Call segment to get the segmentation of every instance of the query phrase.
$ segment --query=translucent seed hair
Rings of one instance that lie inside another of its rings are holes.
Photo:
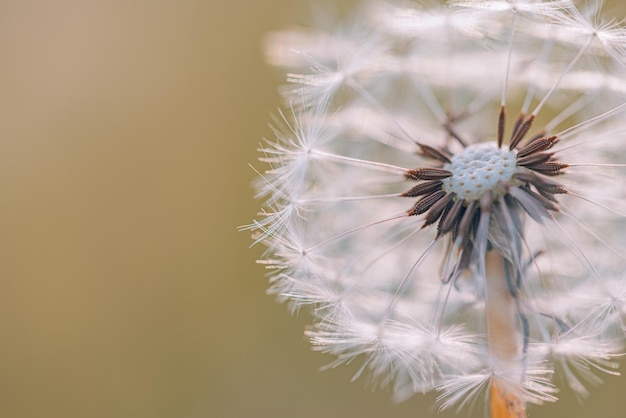
[[[582,399],[604,374],[618,374],[618,358],[623,354],[626,326],[626,27],[604,12],[600,1],[460,0],[444,4],[432,1],[364,3],[336,29],[323,20],[309,29],[292,29],[269,34],[266,44],[267,61],[285,74],[284,105],[273,122],[274,136],[261,143],[257,196],[265,202],[256,219],[243,229],[252,231],[254,242],[267,248],[260,262],[267,267],[270,291],[293,310],[309,311],[312,323],[305,332],[315,350],[334,355],[330,368],[356,360],[361,365],[354,378],[366,375],[375,386],[391,386],[398,401],[420,393],[437,392],[440,407],[466,412],[483,404],[492,418],[526,418],[528,406],[557,401],[560,392],[570,390]]]

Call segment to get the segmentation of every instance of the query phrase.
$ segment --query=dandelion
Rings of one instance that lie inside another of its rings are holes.
[[[268,246],[261,262],[268,267],[271,293],[288,302],[293,310],[308,307],[315,319],[306,332],[315,350],[336,355],[329,368],[358,359],[362,362],[355,378],[368,373],[376,386],[392,386],[397,400],[436,390],[441,408],[470,409],[480,397],[487,397],[491,417],[525,417],[527,405],[557,401],[558,392],[568,388],[581,397],[588,395],[588,386],[601,383],[601,373],[616,374],[626,335],[626,153],[626,26],[604,17],[600,2],[520,0],[459,0],[450,2],[366,3],[354,19],[333,30],[292,30],[271,34],[266,45],[268,61],[286,71],[288,84],[282,89],[287,107],[274,122],[275,137],[261,145],[262,159],[269,167],[257,183],[258,196],[267,200],[257,220],[243,229],[253,230],[255,242]]]

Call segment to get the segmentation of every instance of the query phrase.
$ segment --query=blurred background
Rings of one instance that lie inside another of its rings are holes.
[[[259,207],[250,185],[255,175],[247,164],[256,161],[258,141],[271,134],[267,122],[280,103],[275,89],[283,80],[262,62],[261,47],[264,33],[308,20],[308,2],[283,0],[163,0],[37,1],[0,1],[0,334],[0,417],[230,418],[235,417],[416,417],[433,410],[433,397],[420,397],[396,406],[385,391],[370,392],[361,381],[349,383],[354,367],[319,373],[318,368],[331,360],[311,351],[301,332],[308,319],[305,313],[294,319],[265,292],[264,270],[254,263],[263,248],[249,248],[249,233],[237,233],[236,227],[250,222]],[[532,417],[624,417],[626,378],[608,378],[583,405],[567,395],[558,404],[530,410]]]

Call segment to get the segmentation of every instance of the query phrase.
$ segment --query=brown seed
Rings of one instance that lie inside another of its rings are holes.
[[[412,188],[408,191],[400,195],[406,197],[417,197],[422,195],[429,194],[437,190],[441,189],[443,183],[439,180],[431,181],[422,183]]]
[[[451,172],[447,170],[435,168],[419,168],[415,169],[409,170],[405,173],[405,178],[413,180],[440,180],[452,176]]]
[[[445,196],[433,204],[426,217],[423,227],[425,227],[434,223],[439,219],[446,208],[448,208],[452,201],[453,195],[451,194],[446,194]]]
[[[516,164],[520,166],[528,166],[532,164],[539,164],[550,160],[554,153],[535,153],[521,158],[517,158]]]
[[[566,168],[570,166],[567,164],[561,163],[554,161],[549,161],[539,164],[527,165],[526,167],[542,174],[550,176],[554,176],[562,173],[559,171]]]
[[[422,214],[429,210],[437,201],[444,197],[446,193],[440,190],[425,196],[420,200],[407,212],[409,216],[412,216]]]
[[[523,121],[515,131],[510,141],[509,147],[510,151],[517,147],[517,146],[527,133],[531,127],[534,121],[535,116],[531,114],[528,118]]]
[[[457,235],[462,241],[463,246],[469,237],[470,229],[475,217],[476,213],[478,212],[477,203],[476,201],[472,201],[465,211],[462,217],[458,227]]]
[[[567,193],[563,186],[556,182],[549,179],[550,178],[545,178],[534,172],[529,171],[524,173],[518,173],[514,174],[514,177],[521,181],[534,185],[538,189],[543,189],[546,193],[557,194]]]
[[[547,150],[551,148],[555,144],[560,140],[556,136],[552,136],[550,137],[546,137],[535,139],[530,141],[518,152],[517,157],[519,159],[538,152]]]
[[[506,118],[505,108],[506,107],[502,106],[501,107],[498,119],[497,136],[497,144],[498,148],[501,148],[503,140],[504,135]]]
[[[439,225],[439,234],[443,235],[447,233],[453,229],[460,221],[459,215],[461,211],[463,203],[461,199],[457,199],[449,211],[443,215],[441,221]]]
[[[451,163],[450,156],[445,151],[420,143],[416,143],[421,149],[421,154],[427,157],[438,160],[445,163]]]

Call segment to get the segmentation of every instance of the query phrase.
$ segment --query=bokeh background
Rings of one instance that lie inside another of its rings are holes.
[[[265,292],[264,271],[255,262],[262,248],[249,248],[249,234],[236,232],[236,226],[250,222],[258,208],[250,184],[255,176],[247,164],[255,161],[258,141],[271,134],[266,122],[280,104],[276,89],[283,79],[263,63],[261,48],[264,33],[296,23],[306,23],[311,11],[308,2],[283,0],[79,0],[0,1],[0,417],[19,418],[194,418],[421,417],[432,411],[433,397],[419,397],[397,406],[385,391],[371,392],[361,382],[349,383],[354,368],[317,372],[330,359],[312,352],[301,334],[308,315],[293,318]],[[532,417],[624,417],[626,413],[626,378],[610,378],[582,405],[567,395],[558,404],[530,410]],[[624,16],[626,7],[621,3],[615,16]],[[343,9],[353,2],[334,3]]]

